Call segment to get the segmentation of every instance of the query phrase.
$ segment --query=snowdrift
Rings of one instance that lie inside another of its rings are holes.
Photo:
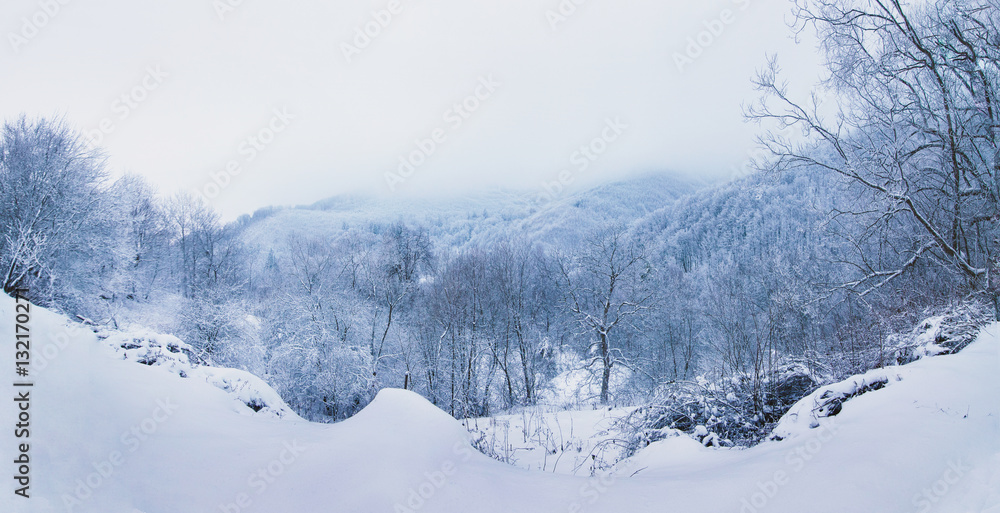
[[[30,442],[30,499],[14,495],[16,480],[4,478],[0,511],[18,513],[78,512],[133,513],[485,512],[830,512],[1000,512],[1000,372],[1000,325],[992,326],[962,353],[921,360],[906,367],[899,382],[852,398],[834,417],[821,417],[816,428],[809,422],[791,437],[746,450],[710,450],[676,438],[658,442],[622,464],[615,475],[582,478],[516,469],[475,453],[462,425],[423,399],[406,391],[384,390],[366,410],[344,422],[332,426],[255,414],[238,398],[203,379],[182,378],[167,364],[160,366],[125,361],[87,329],[74,329],[64,318],[33,307],[30,327],[41,368],[30,369],[30,439],[14,439],[18,407],[8,399],[0,410],[0,459],[8,476],[17,471],[18,443]],[[14,397],[14,301],[0,296],[0,332],[8,334],[0,356],[8,397]],[[62,337],[65,341],[43,355],[40,350]]]
[[[176,337],[142,329],[126,332],[98,332],[98,336],[122,359],[162,369],[179,377],[204,381],[230,394],[242,408],[237,406],[236,410],[244,414],[301,420],[275,391],[260,378],[242,370],[199,365],[192,363],[193,348]]]
[[[823,386],[800,400],[783,416],[773,430],[769,438],[776,441],[799,436],[808,430],[825,426],[829,428],[835,423],[834,417],[844,410],[845,402],[869,392],[878,390],[903,380],[903,376],[909,374],[909,366],[874,369],[862,375],[856,375],[837,383]]]

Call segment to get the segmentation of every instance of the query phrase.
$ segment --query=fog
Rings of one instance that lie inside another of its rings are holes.
[[[20,113],[63,116],[107,151],[113,171],[143,174],[163,191],[198,190],[227,220],[265,205],[309,203],[341,193],[362,192],[389,195],[462,194],[489,187],[533,190],[567,175],[574,186],[647,171],[668,171],[712,180],[738,173],[753,146],[755,127],[744,123],[740,106],[756,98],[749,82],[769,53],[777,53],[797,84],[808,85],[815,81],[818,60],[812,42],[795,43],[785,22],[789,3],[754,0],[677,1],[529,0],[268,3],[260,0],[178,0],[170,2],[15,0],[0,6],[6,43],[0,53],[5,78],[0,84],[0,115],[9,120]]]

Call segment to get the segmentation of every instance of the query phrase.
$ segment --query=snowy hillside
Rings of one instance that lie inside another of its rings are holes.
[[[820,419],[815,429],[802,429],[793,437],[745,450],[709,450],[682,436],[657,442],[620,466],[616,475],[590,478],[515,469],[473,451],[463,425],[413,393],[386,389],[362,412],[341,424],[327,425],[246,415],[234,408],[232,396],[208,383],[123,359],[87,330],[69,328],[64,318],[33,307],[31,324],[36,362],[47,346],[62,338],[61,350],[47,350],[44,369],[31,368],[29,440],[30,484],[28,500],[12,494],[16,481],[4,479],[7,492],[3,510],[15,513],[80,512],[124,513],[277,512],[642,512],[769,512],[928,511],[961,512],[1000,512],[1000,325],[991,325],[976,342],[959,354],[924,359],[898,370],[896,383],[845,402],[838,416]],[[2,295],[0,299],[0,331],[14,332],[14,300]],[[2,458],[13,472],[16,447],[12,429],[3,430]],[[0,368],[13,369],[13,347],[0,353]],[[11,428],[17,422],[13,408],[5,408],[0,423]]]

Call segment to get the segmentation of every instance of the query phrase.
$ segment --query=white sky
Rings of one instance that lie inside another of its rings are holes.
[[[25,30],[23,18],[46,21],[39,3],[56,0],[7,0],[0,5],[0,116],[62,115],[82,130],[92,130],[108,117],[115,129],[102,140],[116,174],[126,170],[145,175],[165,193],[202,187],[231,160],[239,161],[242,172],[211,202],[228,219],[266,205],[308,203],[343,192],[368,191],[389,194],[460,193],[493,185],[530,190],[557,178],[561,169],[572,170],[576,185],[638,172],[664,169],[710,178],[728,175],[746,160],[756,127],[743,123],[740,105],[755,98],[749,82],[768,52],[777,52],[785,69],[804,86],[813,83],[818,73],[813,43],[795,45],[785,24],[789,8],[787,0],[580,0],[575,12],[553,30],[546,13],[557,10],[561,0],[400,0],[401,12],[348,64],[341,47],[389,1],[243,1],[221,21],[211,0],[138,1],[134,0],[70,1],[26,42],[10,39]],[[436,128],[448,137],[411,176],[391,193],[383,174],[398,168],[398,158],[417,149],[415,139],[428,139]],[[617,117],[629,127],[587,171],[577,171],[569,160],[578,147],[601,135],[606,119]],[[674,56],[728,8],[733,20],[682,74],[675,65]],[[242,141],[269,125],[274,109],[285,109],[295,118],[252,163],[239,150]],[[481,77],[491,76],[501,85],[458,129],[445,119],[448,110],[474,92]],[[169,75],[122,119],[123,108],[114,100],[142,83],[149,67]]]

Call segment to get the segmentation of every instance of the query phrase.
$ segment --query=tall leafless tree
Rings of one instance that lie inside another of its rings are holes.
[[[775,155],[768,168],[787,169],[804,166],[840,175],[860,188],[866,207],[852,209],[850,214],[873,216],[871,235],[882,238],[881,246],[891,246],[889,258],[856,259],[860,277],[846,285],[864,296],[925,261],[934,262],[963,279],[970,290],[987,290],[995,264],[1000,201],[997,94],[1000,48],[997,33],[998,5],[990,0],[910,2],[899,0],[797,0],[794,11],[797,29],[816,28],[830,74],[807,103],[794,100],[774,58],[755,80],[762,100],[746,110],[749,119],[774,122],[778,128],[797,127],[807,135],[806,141],[794,140],[771,131],[760,140]]]
[[[560,261],[560,269],[568,307],[584,331],[595,339],[591,347],[594,356],[590,364],[600,364],[601,372],[600,402],[604,404],[608,403],[611,373],[616,364],[628,365],[628,360],[620,348],[615,345],[613,335],[619,330],[630,325],[632,321],[648,312],[652,306],[654,295],[652,283],[653,268],[646,258],[645,249],[640,242],[629,237],[626,229],[620,225],[599,231],[585,242],[586,246],[574,262]]]

